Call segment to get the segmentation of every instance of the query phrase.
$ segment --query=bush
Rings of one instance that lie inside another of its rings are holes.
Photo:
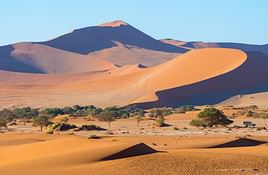
[[[260,112],[262,113],[258,113],[253,117],[257,118],[268,119],[268,113],[264,112]]]
[[[180,106],[180,107],[175,109],[175,113],[184,113],[188,111],[194,111],[199,110],[194,107],[196,106],[190,105],[182,105],[184,106]]]
[[[99,139],[100,137],[94,134],[92,134],[88,136],[88,139]]]
[[[52,127],[48,127],[47,130],[47,134],[54,134],[54,131]]]
[[[33,117],[33,126],[40,126],[40,130],[42,131],[43,127],[46,126],[50,125],[52,123],[49,121],[49,117],[44,115],[40,115],[40,116]]]
[[[68,130],[77,128],[77,126],[75,125],[70,124],[61,122],[57,123],[55,123],[48,126],[47,131],[66,131]]]
[[[165,120],[163,116],[159,117],[155,120],[155,125],[159,127],[162,127],[166,125],[165,122]]]
[[[173,114],[173,112],[172,108],[168,108],[164,107],[165,108],[154,108],[149,110],[149,117],[154,118],[156,118],[169,115]]]
[[[197,115],[197,119],[193,119],[190,123],[190,125],[196,126],[211,127],[215,125],[224,125],[224,126],[232,123],[233,121],[227,118],[223,113],[223,112],[215,108],[205,108],[204,110]]]
[[[105,110],[103,111],[96,116],[99,120],[100,121],[105,121],[109,124],[108,125],[110,129],[110,125],[112,121],[114,121],[118,114],[116,112],[108,110]]]
[[[197,119],[193,119],[190,123],[190,125],[200,127],[200,126],[205,127],[207,127],[208,124],[206,124],[208,123],[203,120],[198,118]]]
[[[4,118],[0,118],[0,129],[2,127],[6,128],[7,126],[8,121]]]
[[[106,130],[106,129],[99,127],[101,126],[93,125],[83,125],[78,129],[82,130],[91,131],[89,130],[94,130],[99,131]]]
[[[58,115],[63,115],[64,113],[62,109],[60,108],[47,108],[43,110],[39,113],[42,115],[44,115],[50,117],[54,117]]]

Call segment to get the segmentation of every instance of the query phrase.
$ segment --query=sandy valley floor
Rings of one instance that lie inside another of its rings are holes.
[[[161,128],[155,127],[152,120],[143,120],[137,128],[136,121],[131,119],[123,119],[117,120],[111,123],[111,128],[106,131],[99,131],[55,133],[51,135],[40,133],[39,128],[32,127],[30,124],[19,124],[15,126],[9,126],[10,132],[0,133],[0,174],[7,175],[45,175],[49,174],[68,175],[135,175],[168,174],[166,175],[179,174],[185,175],[192,174],[211,174],[251,175],[255,174],[262,175],[268,174],[268,144],[268,132],[264,129],[257,129],[268,125],[268,121],[258,119],[249,119],[258,125],[257,128],[233,128],[234,125],[241,125],[243,120],[250,120],[244,117],[234,118],[234,124],[228,128],[221,127],[208,129],[191,127],[188,123],[191,119],[195,117],[197,112],[189,112],[185,114],[176,114],[166,117],[166,123],[171,126]],[[77,125],[86,123],[99,125],[104,128],[108,128],[107,122],[89,121],[82,118],[74,118],[68,121]],[[86,139],[89,134],[95,134],[102,137],[99,139]],[[175,131],[174,127],[178,127]]]

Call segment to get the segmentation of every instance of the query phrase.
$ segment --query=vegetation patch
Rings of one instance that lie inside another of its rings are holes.
[[[233,121],[229,119],[223,113],[223,112],[215,108],[206,108],[198,114],[196,119],[193,119],[190,123],[190,125],[200,127],[200,126],[205,127],[211,127],[217,125],[221,125],[225,126],[231,124]]]

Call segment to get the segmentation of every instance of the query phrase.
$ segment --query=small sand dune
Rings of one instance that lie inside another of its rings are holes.
[[[217,145],[210,147],[211,148],[222,148],[237,147],[245,147],[256,146],[268,143],[264,141],[260,141],[247,138],[240,138],[229,142]]]
[[[113,160],[118,159],[131,157],[143,155],[152,154],[157,152],[157,151],[143,143],[139,143],[117,153],[104,158],[103,160]]]
[[[0,151],[0,174],[7,175],[41,175],[53,174],[64,175],[72,175],[76,174],[85,175],[100,175],[104,174],[111,175],[120,175],[124,174],[131,175],[147,175],[156,174],[173,175],[180,174],[184,175],[191,174],[195,174],[199,175],[204,174],[212,175],[216,174],[225,175],[229,174],[234,175],[246,173],[252,175],[255,173],[264,174],[268,174],[267,163],[267,146],[244,147],[211,149],[209,148],[204,149],[203,145],[210,144],[218,145],[224,141],[226,142],[232,139],[225,136],[211,137],[197,137],[155,136],[123,137],[110,137],[95,140],[76,137],[68,135],[19,134],[12,134],[0,134],[0,140],[12,140],[13,135],[15,141],[26,139],[42,139],[42,142],[32,142],[20,144],[9,145],[9,143],[4,141],[6,145],[2,145]],[[155,150],[162,150],[159,148],[164,148],[165,154],[159,153]],[[158,144],[151,147],[152,142]],[[267,140],[267,136],[261,139]],[[198,144],[200,148],[196,147]]]

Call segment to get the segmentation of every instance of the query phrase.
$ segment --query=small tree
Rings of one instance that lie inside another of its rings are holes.
[[[162,127],[166,125],[165,122],[165,120],[163,116],[158,117],[155,121],[155,125],[159,127]]]
[[[7,128],[7,126],[8,120],[4,118],[0,118],[0,128]]]
[[[108,125],[110,129],[111,122],[115,120],[116,116],[116,114],[114,112],[110,111],[109,111],[105,110],[107,111],[102,111],[102,112],[97,115],[99,116],[97,116],[100,121],[105,121],[109,124]]]
[[[19,118],[23,120],[24,126],[26,123],[26,121],[38,115],[38,111],[37,109],[33,109],[29,107],[25,107],[23,108],[17,108],[13,110],[13,113],[16,118]]]
[[[49,126],[48,125],[52,123],[50,122],[49,121],[49,117],[44,115],[38,115],[40,116],[33,117],[33,125],[36,126],[40,126],[41,133],[43,131],[43,127],[45,126]]]
[[[215,125],[228,125],[232,123],[233,121],[227,118],[223,113],[223,112],[215,108],[206,108],[198,114],[196,119],[193,119],[190,123],[190,125],[196,126],[211,127]]]
[[[137,127],[139,127],[139,123],[141,122],[142,118],[140,115],[135,115],[134,119],[135,117]]]
[[[5,109],[1,111],[0,112],[0,118],[3,119],[8,122],[11,122],[15,117],[12,111],[8,110],[9,109]]]
[[[163,116],[163,111],[161,109],[157,108],[152,108],[154,109],[150,109],[149,112],[149,116],[152,118],[157,118]]]
[[[134,118],[136,121],[137,127],[139,127],[139,124],[144,116],[144,111],[142,110],[137,110],[137,111],[133,113]]]

